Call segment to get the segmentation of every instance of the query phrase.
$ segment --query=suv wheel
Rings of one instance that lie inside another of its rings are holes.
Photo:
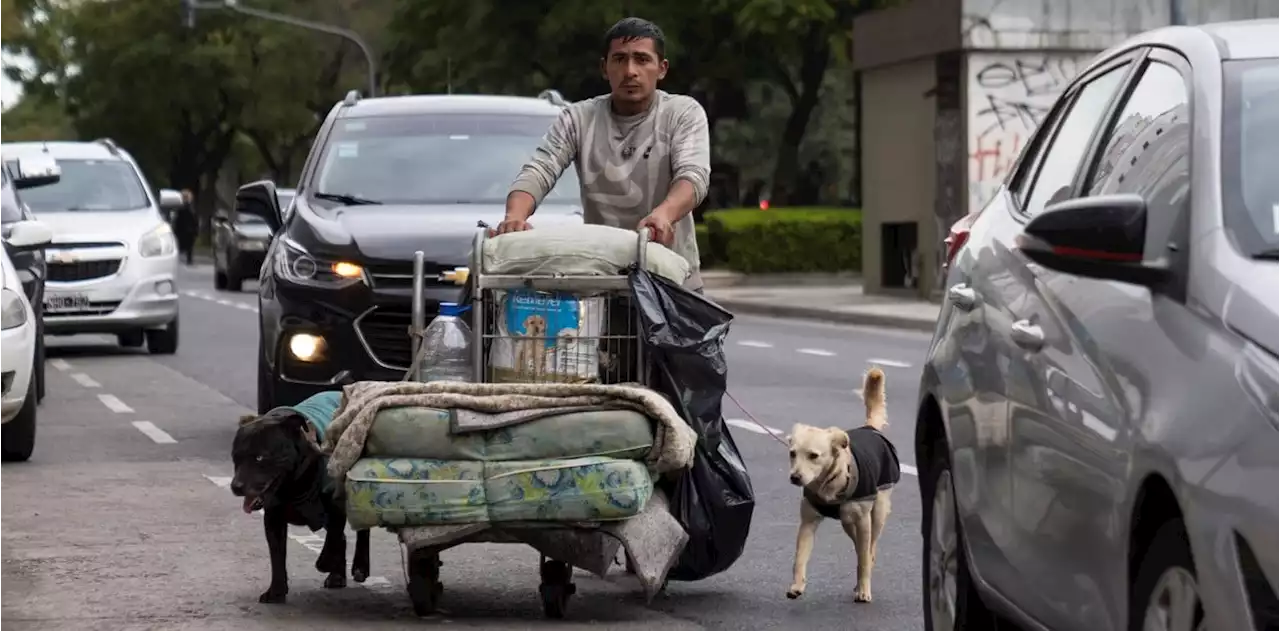
[[[154,330],[147,330],[145,334],[149,353],[157,355],[170,355],[175,353],[178,347],[179,326],[177,317],[162,329]]]
[[[29,460],[33,452],[36,429],[37,407],[36,387],[34,377],[29,383],[26,398],[18,414],[7,423],[0,426],[0,460],[11,462],[25,461]]]
[[[927,531],[923,541],[923,582],[925,631],[956,631],[968,629],[994,629],[996,621],[984,605],[972,582],[963,545],[962,528],[957,512],[949,449],[945,443],[935,446],[936,457],[927,472],[920,472],[930,482],[923,487],[923,516]]]
[[[224,273],[226,280],[226,288],[235,292],[240,292],[243,288],[243,278],[237,271],[239,266],[237,261],[229,251],[226,255],[227,269]]]

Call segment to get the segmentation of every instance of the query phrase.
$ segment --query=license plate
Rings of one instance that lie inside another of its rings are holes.
[[[43,300],[45,313],[73,313],[85,311],[91,309],[91,304],[87,295],[83,294],[56,294],[52,295],[46,295]]]
[[[246,251],[261,251],[265,249],[265,242],[259,241],[241,241],[239,244],[240,249]]]

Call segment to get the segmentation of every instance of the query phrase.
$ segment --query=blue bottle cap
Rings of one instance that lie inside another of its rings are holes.
[[[439,305],[439,315],[446,316],[461,316],[466,311],[466,307],[452,302],[441,302]]]

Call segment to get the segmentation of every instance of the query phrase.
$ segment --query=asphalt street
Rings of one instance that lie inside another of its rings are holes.
[[[729,571],[697,583],[676,583],[646,606],[633,582],[619,570],[604,581],[580,571],[568,621],[543,621],[537,594],[537,553],[520,545],[466,545],[444,553],[445,614],[424,621],[414,617],[404,587],[400,550],[390,533],[374,532],[371,581],[342,590],[325,590],[312,565],[321,540],[302,530],[291,531],[289,602],[283,606],[256,603],[270,573],[259,517],[246,515],[226,488],[232,473],[229,452],[237,418],[255,405],[256,295],[252,281],[239,293],[214,291],[211,268],[202,266],[182,271],[181,342],[177,355],[160,358],[116,346],[113,339],[89,336],[50,339],[47,398],[41,408],[36,451],[32,461],[2,468],[3,629],[311,629],[388,629],[432,625],[447,628],[594,628],[920,630],[920,509],[911,443],[919,366],[929,338],[919,333],[741,316],[732,325],[728,349],[731,392],[764,427],[726,400],[725,412],[752,476],[757,503],[747,550]],[[800,493],[788,483],[786,449],[770,434],[785,434],[794,422],[846,427],[858,425],[864,413],[857,392],[863,371],[876,363],[887,372],[891,435],[906,466],[877,555],[872,604],[853,603],[855,555],[839,526],[828,522],[819,532],[804,598],[788,601]]]

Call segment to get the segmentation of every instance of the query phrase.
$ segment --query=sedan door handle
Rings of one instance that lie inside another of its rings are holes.
[[[1041,327],[1032,323],[1028,320],[1024,319],[1013,323],[1011,327],[1011,336],[1015,344],[1023,348],[1034,351],[1038,351],[1044,344],[1044,334]]]
[[[976,291],[964,284],[957,284],[948,289],[947,295],[949,300],[957,307],[965,311],[969,311],[973,309],[977,302],[977,296]]]

